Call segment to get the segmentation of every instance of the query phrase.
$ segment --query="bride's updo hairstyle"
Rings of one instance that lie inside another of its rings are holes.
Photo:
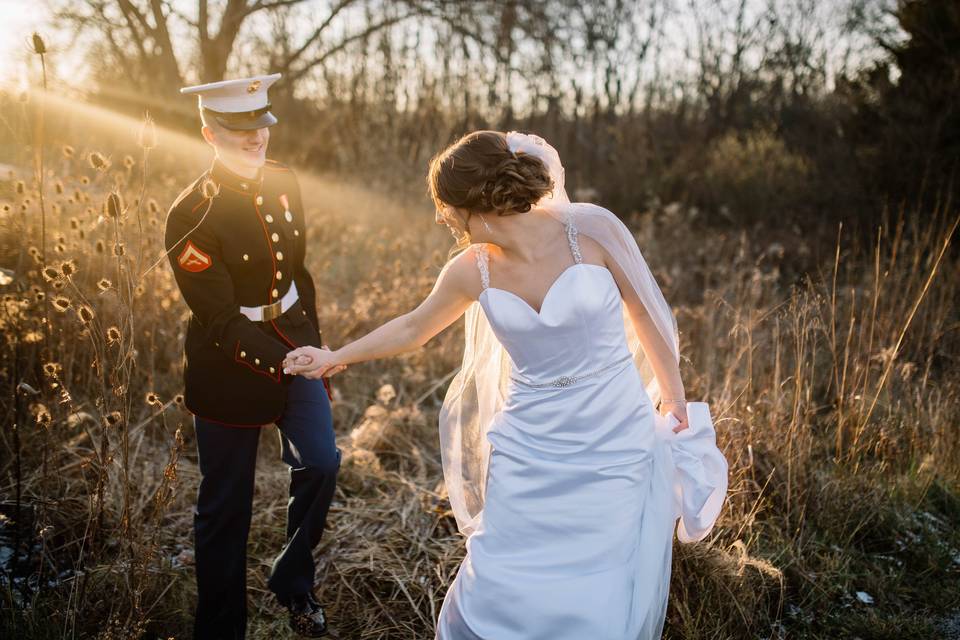
[[[521,152],[515,153],[510,150],[504,132],[482,130],[467,134],[431,159],[427,180],[430,194],[438,210],[445,205],[463,209],[472,214],[492,212],[502,215],[527,212],[554,187],[546,167],[539,158]]]

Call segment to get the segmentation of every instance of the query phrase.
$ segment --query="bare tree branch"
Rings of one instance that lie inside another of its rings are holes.
[[[305,0],[275,0],[272,2],[265,2],[262,0],[258,0],[255,4],[250,7],[248,11],[248,15],[262,10],[269,11],[279,9],[284,7],[293,6],[301,3]]]
[[[340,0],[331,10],[329,14],[326,18],[304,42],[301,46],[290,55],[283,63],[283,69],[288,70],[317,40],[339,14],[349,6],[358,0]]]
[[[373,24],[361,31],[345,38],[319,56],[292,72],[288,79],[291,82],[295,82],[307,74],[310,70],[324,62],[332,56],[344,49],[352,43],[366,38],[380,30],[409,18],[415,15],[414,13],[409,13],[390,18],[384,20]]]

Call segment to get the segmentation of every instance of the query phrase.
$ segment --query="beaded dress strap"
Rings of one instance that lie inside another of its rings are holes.
[[[482,287],[484,290],[490,287],[489,264],[489,255],[487,246],[484,244],[478,244],[475,249],[475,255],[478,268],[481,278]]]
[[[567,220],[566,227],[567,236],[571,251],[576,263],[578,264],[582,263],[582,256],[579,245],[578,238],[578,230],[572,220]]]

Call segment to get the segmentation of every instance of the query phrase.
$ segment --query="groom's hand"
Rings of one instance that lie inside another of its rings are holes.
[[[312,372],[320,366],[315,356],[319,356],[322,350],[314,347],[300,347],[288,353],[283,362],[283,367],[284,373],[291,375],[302,375],[305,377],[313,377],[307,374]]]
[[[320,349],[313,347],[301,347],[288,353],[283,365],[285,373],[292,375],[300,375],[307,378],[316,379],[325,376],[331,376],[345,369],[346,365],[336,364],[329,347],[325,346]]]

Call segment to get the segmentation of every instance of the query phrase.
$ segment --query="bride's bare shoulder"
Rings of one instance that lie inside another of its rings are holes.
[[[577,240],[583,261],[591,264],[604,265],[607,260],[607,253],[601,244],[592,238],[585,234],[579,234]]]
[[[478,254],[483,253],[487,246],[478,244],[470,246],[449,260],[444,266],[441,272],[441,278],[457,288],[474,297],[479,294],[482,282],[478,260]]]
[[[462,275],[471,272],[475,274],[477,270],[478,260],[478,255],[488,250],[486,244],[472,244],[449,259],[442,269],[448,271],[454,274]]]

